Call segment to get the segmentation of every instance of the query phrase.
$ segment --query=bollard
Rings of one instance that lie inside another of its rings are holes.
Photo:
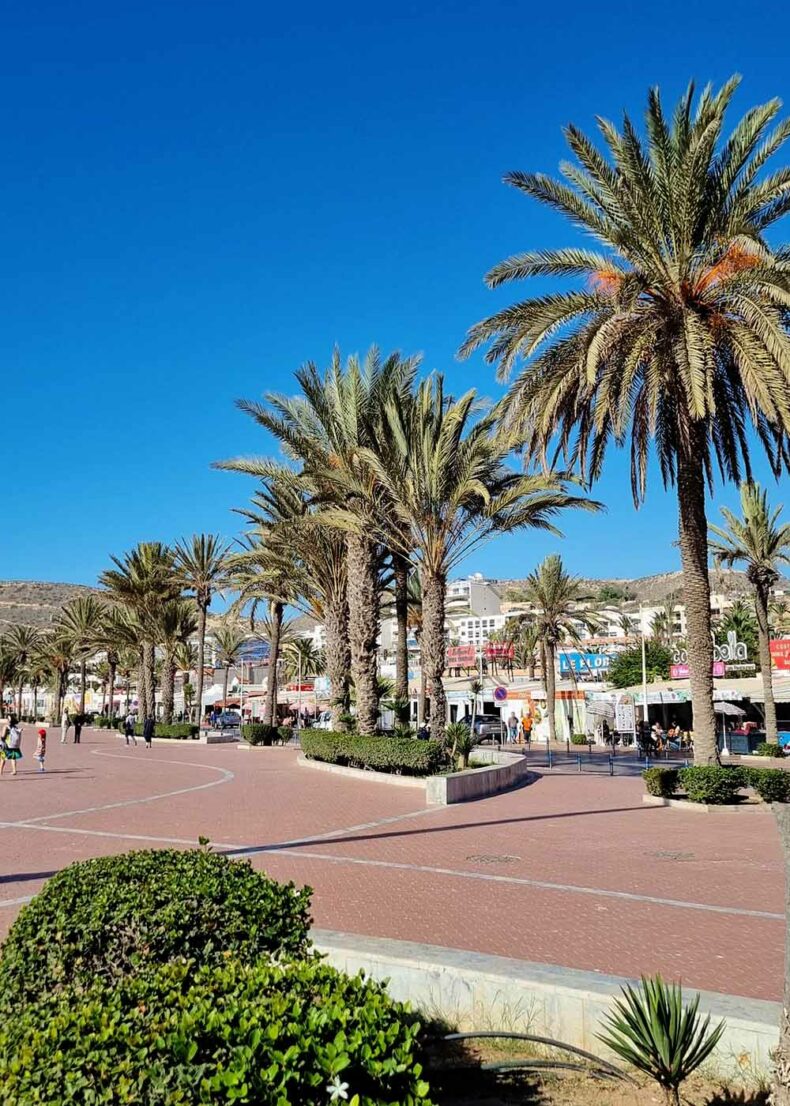
[[[649,769],[651,767],[649,755],[646,755],[645,760],[645,769]]]
[[[684,767],[687,768],[689,767],[689,762],[688,758],[685,758],[684,763]]]
[[[552,753],[550,745],[548,748],[548,765],[549,769],[551,769],[553,765],[552,764]]]
[[[609,761],[609,772],[610,776],[614,776],[614,762],[613,755],[610,754],[608,759]]]
[[[589,758],[592,759],[592,744],[588,740],[587,745]]]
[[[568,738],[566,738],[566,755],[569,759],[570,755],[570,742]]]
[[[577,769],[580,774],[582,772],[581,755],[577,755],[576,759],[577,761]]]

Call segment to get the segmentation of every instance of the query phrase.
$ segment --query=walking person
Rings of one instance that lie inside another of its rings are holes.
[[[36,749],[34,754],[34,758],[39,764],[39,768],[40,772],[45,772],[46,747],[47,739],[47,730],[41,727],[38,731],[38,739]]]
[[[70,720],[68,710],[64,707],[61,719],[61,743],[66,743],[67,739],[68,731],[70,727]]]
[[[81,732],[84,720],[84,715],[77,713],[74,719],[74,744],[81,743]]]
[[[13,777],[17,774],[17,761],[22,759],[21,744],[22,731],[16,716],[12,714],[9,721],[9,727],[0,752],[0,776],[2,776],[6,762],[10,760]]]
[[[145,721],[143,729],[143,735],[145,743],[145,747],[149,750],[152,746],[152,740],[154,736],[155,726],[153,717],[149,715]]]
[[[515,713],[512,711],[507,721],[508,741],[510,743],[515,743],[517,737],[519,725],[519,721]]]
[[[125,744],[129,746],[131,740],[135,747],[137,746],[135,731],[135,718],[130,710],[125,718],[124,725]]]

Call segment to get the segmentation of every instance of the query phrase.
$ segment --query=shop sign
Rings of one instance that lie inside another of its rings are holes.
[[[778,670],[790,670],[790,639],[777,639],[769,641],[769,647],[773,664]]]
[[[670,679],[686,679],[690,678],[690,666],[686,663],[675,663],[670,666]],[[712,673],[713,677],[724,677],[726,673],[726,664],[722,661],[714,661],[712,667]],[[686,650],[677,650],[676,653],[681,653],[686,654]]]
[[[474,645],[449,646],[446,651],[447,667],[476,667],[476,651]]]
[[[608,669],[612,659],[610,654],[600,653],[560,652],[559,656],[560,662],[560,675],[573,673],[579,675],[594,673],[605,673]]]

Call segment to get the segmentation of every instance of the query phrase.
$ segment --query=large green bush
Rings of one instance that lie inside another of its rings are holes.
[[[179,723],[167,724],[156,722],[155,725],[154,736],[158,738],[167,738],[180,740],[193,738],[199,736],[199,725],[188,723]],[[135,726],[135,732],[136,736],[142,736],[143,732],[143,723],[137,723]],[[123,723],[120,724],[119,729],[123,729]]]
[[[37,1104],[41,1106],[219,1106],[235,1102],[271,1106],[326,1106],[338,1096],[363,1106],[431,1106],[417,1055],[418,1020],[407,1008],[387,997],[382,985],[357,976],[349,977],[315,960],[280,965],[264,959],[248,966],[233,959],[190,972],[185,962],[159,966],[109,985],[101,980],[80,995],[67,992],[18,1009],[0,1028],[0,1105]]]
[[[739,789],[745,784],[744,776],[741,769],[713,766],[694,766],[679,770],[679,780],[686,792],[688,799],[693,802],[716,805],[736,803]]]
[[[646,791],[651,795],[666,798],[671,798],[678,786],[678,769],[672,768],[655,766],[643,771],[642,776],[645,782]]]
[[[439,741],[382,737],[370,737],[327,731],[311,731],[301,733],[301,748],[306,757],[323,761],[359,768],[367,768],[379,771],[419,776],[431,775],[440,769],[445,758],[444,748]]]
[[[279,736],[278,727],[273,725],[260,723],[244,723],[241,728],[241,737],[251,745],[260,745],[271,746],[276,738]]]
[[[756,755],[764,757],[779,758],[784,758],[784,750],[782,746],[777,743],[766,742],[758,743],[755,751]]]
[[[746,781],[766,803],[777,802],[790,803],[790,774],[781,769],[763,768],[750,768],[746,770]]]
[[[56,874],[21,912],[13,925],[0,954],[0,1008],[18,1010],[29,1000],[69,985],[86,986],[96,978],[114,979],[135,971],[146,962],[163,962],[181,957],[196,958],[201,964],[220,961],[230,954],[249,962],[266,953],[302,955],[308,947],[310,889],[281,884],[252,869],[251,864],[201,850],[150,850],[77,862]]]

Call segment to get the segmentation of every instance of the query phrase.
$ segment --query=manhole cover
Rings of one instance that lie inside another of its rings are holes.
[[[522,858],[510,855],[482,854],[466,856],[466,860],[478,864],[506,864],[516,862]]]
[[[695,854],[690,852],[674,851],[659,851],[647,854],[661,860],[684,861],[695,859]]]

